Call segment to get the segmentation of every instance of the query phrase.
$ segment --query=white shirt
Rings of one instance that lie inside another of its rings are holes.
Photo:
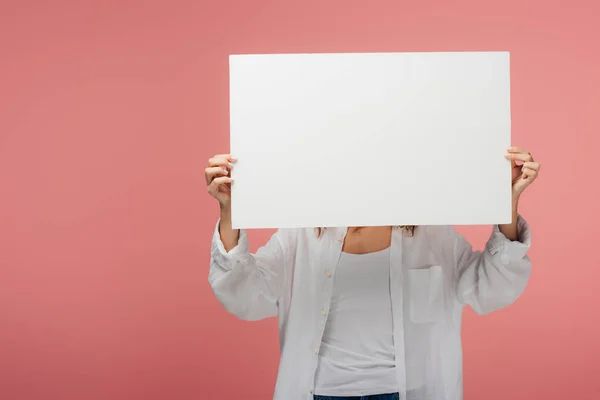
[[[390,253],[388,249],[364,254],[341,253],[334,280],[332,297],[320,349],[315,379],[315,394],[329,396],[362,396],[398,392],[398,387],[395,368],[395,357],[390,290]]]
[[[518,216],[519,241],[509,241],[495,225],[483,252],[474,251],[465,239],[450,226],[418,226],[413,237],[408,236],[400,229],[394,229],[390,249],[390,286],[397,381],[401,400],[462,400],[462,353],[460,331],[463,305],[469,304],[479,315],[503,308],[514,302],[524,290],[531,271],[531,263],[526,254],[530,244],[530,230],[524,219]],[[281,357],[273,400],[312,400],[319,350],[331,301],[336,270],[347,228],[327,228],[319,239],[313,229],[280,229],[254,254],[250,254],[246,232],[241,230],[237,247],[226,253],[219,236],[217,221],[212,243],[210,270],[208,280],[217,298],[228,311],[245,320],[254,320],[277,316],[279,324]],[[414,387],[421,387],[420,391],[410,391]]]

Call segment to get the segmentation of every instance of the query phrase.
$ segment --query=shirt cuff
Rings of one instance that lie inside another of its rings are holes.
[[[499,225],[494,226],[490,239],[488,240],[487,247],[492,256],[499,254],[500,260],[502,264],[507,265],[515,261],[523,259],[526,255],[531,245],[531,234],[529,225],[521,215],[518,215],[517,224],[518,236],[518,240],[512,241],[505,236],[500,230]]]
[[[241,228],[239,232],[238,244],[229,251],[226,250],[220,236],[219,228],[220,222],[218,218],[213,235],[211,253],[212,257],[223,267],[227,269],[231,269],[235,261],[239,260],[248,256],[249,252],[249,246],[246,231]]]

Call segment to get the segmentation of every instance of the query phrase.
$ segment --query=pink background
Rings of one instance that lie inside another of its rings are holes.
[[[206,192],[202,170],[211,154],[228,151],[228,54],[235,53],[510,50],[512,65],[513,143],[530,149],[543,165],[541,177],[525,196],[521,210],[534,229],[534,272],[526,293],[512,308],[480,318],[467,309],[464,322],[465,400],[600,399],[600,305],[598,243],[600,95],[600,6],[595,1],[367,1],[363,0],[245,1],[40,1],[1,1],[0,15],[0,400],[269,399],[272,395],[278,360],[278,343],[275,320],[247,324],[226,313],[213,296],[207,283],[210,237],[219,210]],[[486,240],[490,227],[460,228],[479,248]],[[265,242],[272,231],[251,232],[252,249]]]

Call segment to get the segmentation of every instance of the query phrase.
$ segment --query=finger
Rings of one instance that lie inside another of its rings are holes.
[[[215,177],[228,175],[229,173],[228,169],[225,167],[208,167],[206,168],[205,169],[205,174],[207,182],[208,185]]]
[[[507,155],[513,153],[528,153],[527,151],[519,147],[515,146],[511,146],[507,148]],[[505,158],[509,159],[511,161],[511,165],[513,168],[520,167],[522,166],[516,164],[516,160],[508,157],[507,158],[505,154]]]
[[[228,168],[232,168],[233,167],[233,163],[229,161],[229,159],[225,157],[218,155],[209,159],[209,166],[211,167],[215,167],[219,166]]]
[[[533,162],[525,162],[523,165],[524,168],[529,168],[536,171],[539,171],[541,166],[540,165],[539,163]]]
[[[505,158],[511,160],[516,161],[533,162],[533,159],[530,153],[508,153],[506,155],[505,153]]]
[[[225,158],[229,161],[233,163],[237,162],[237,159],[230,154],[217,154],[219,155],[215,155],[215,157],[221,157]]]
[[[535,179],[535,178],[537,175],[537,171],[529,168],[523,168],[523,179]]]
[[[528,151],[519,147],[515,146],[511,146],[507,148],[507,152],[512,153],[529,153]]]
[[[218,193],[218,188],[220,185],[233,182],[233,179],[229,177],[225,176],[221,177],[218,177],[212,180],[212,181],[208,187],[208,189],[209,193],[214,194]]]

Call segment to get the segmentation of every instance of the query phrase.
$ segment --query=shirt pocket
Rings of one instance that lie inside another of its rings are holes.
[[[443,309],[442,284],[443,284],[442,273],[442,268],[439,264],[430,267],[421,269],[409,269],[407,274],[409,295],[410,319],[413,323],[427,323],[436,322],[441,316]]]

